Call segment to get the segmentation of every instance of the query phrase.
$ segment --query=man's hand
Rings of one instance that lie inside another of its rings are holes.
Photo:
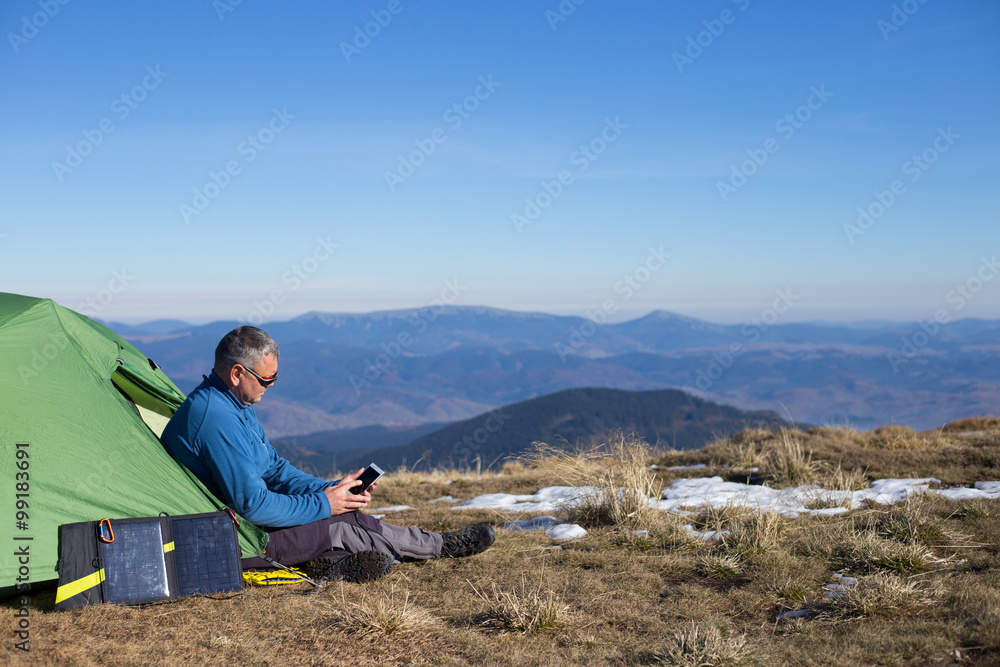
[[[365,469],[363,468],[352,474],[344,476],[335,486],[327,487],[322,491],[327,495],[331,509],[331,516],[334,516],[356,510],[367,506],[371,498],[370,493],[366,492],[362,495],[356,495],[350,490],[357,486],[361,486],[361,482],[357,479]]]

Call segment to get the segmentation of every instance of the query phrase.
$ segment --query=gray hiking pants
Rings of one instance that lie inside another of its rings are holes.
[[[265,529],[270,535],[265,553],[271,558],[285,565],[303,564],[317,557],[342,557],[356,552],[373,550],[391,555],[397,561],[430,559],[440,557],[443,535],[414,527],[402,527],[385,523],[359,512],[352,512],[299,526]],[[259,557],[242,559],[242,569],[271,569],[271,565]]]

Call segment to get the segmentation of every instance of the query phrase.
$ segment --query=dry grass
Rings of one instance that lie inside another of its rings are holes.
[[[842,595],[833,598],[829,607],[833,613],[845,616],[871,616],[894,617],[915,614],[937,603],[941,596],[942,588],[937,582],[929,582],[888,573],[878,573],[862,577]]]
[[[511,589],[503,589],[496,583],[491,583],[488,588],[470,584],[474,593],[486,604],[486,611],[478,618],[481,625],[519,633],[532,633],[558,630],[565,626],[569,608],[563,605],[552,590],[543,591],[540,584],[533,587],[529,586],[526,579],[522,578],[520,587]]]
[[[695,567],[695,571],[702,576],[712,579],[727,581],[740,578],[744,573],[745,567],[741,560],[737,557],[729,555],[723,555],[707,554],[699,557]]]
[[[329,617],[333,626],[350,634],[371,637],[425,631],[436,624],[436,620],[431,614],[410,602],[410,591],[406,590],[401,595],[396,593],[395,586],[391,586],[388,592],[360,587],[352,587],[349,598],[343,583],[340,587],[340,600],[335,604],[323,603],[329,610]]]
[[[844,541],[835,546],[835,553],[842,567],[847,568],[854,572],[863,573],[886,571],[901,573],[916,573],[925,572],[946,561],[936,556],[931,549],[921,544],[905,543],[883,538],[868,531],[849,532]]]
[[[657,663],[666,665],[692,667],[736,665],[746,665],[752,655],[752,649],[745,635],[724,634],[717,625],[691,622],[684,629],[674,632],[670,644],[656,655]]]
[[[868,447],[883,449],[913,451],[939,445],[943,442],[932,434],[918,434],[909,427],[893,425],[889,426],[878,427],[868,434]]]
[[[798,485],[817,481],[827,466],[823,461],[814,460],[812,453],[804,445],[807,436],[800,431],[783,428],[773,432],[762,429],[746,429],[727,440],[718,442],[703,450],[711,456],[710,464],[718,468],[730,462],[732,467],[763,478],[778,485]]]
[[[570,452],[554,448],[544,443],[535,443],[535,449],[524,458],[533,468],[548,470],[567,484],[589,487],[580,503],[567,512],[567,520],[587,527],[604,526],[616,526],[626,529],[646,529],[659,523],[662,513],[650,505],[650,500],[658,497],[663,486],[649,467],[649,445],[634,433],[627,435],[620,431],[613,431],[605,443],[589,450]]]
[[[13,608],[3,608],[8,639],[0,645],[0,664],[23,665],[355,665],[616,665],[680,664],[897,665],[952,664],[957,650],[966,665],[1000,664],[1000,500],[951,501],[923,493],[897,505],[859,507],[839,516],[790,519],[733,505],[684,516],[656,511],[643,520],[605,508],[583,539],[557,544],[543,534],[499,531],[496,546],[477,557],[399,564],[388,577],[368,585],[332,584],[313,594],[305,584],[253,588],[231,599],[188,598],[175,603],[135,608],[106,605],[55,614],[52,590],[39,592],[30,601],[31,653],[13,648]],[[755,431],[700,451],[670,454],[670,465],[716,461],[718,474],[745,474],[744,464],[782,447],[801,460],[821,465],[812,483],[827,487],[839,467],[845,477],[935,476],[948,485],[1000,478],[1000,431],[968,436],[966,429],[938,432],[939,444],[914,450],[870,446],[871,435],[837,427],[770,435]],[[530,493],[554,483],[551,460],[536,468],[529,461],[492,475],[455,471],[430,475],[411,472],[379,485],[376,503],[413,506],[397,522],[440,530],[500,519],[493,511],[458,511],[428,500],[449,494],[463,500],[484,493]],[[683,471],[649,470],[641,455],[612,460],[608,448],[590,458],[563,461],[567,466],[622,489],[629,464],[651,497]],[[859,579],[843,596],[828,599],[825,589],[839,574]],[[730,532],[711,542],[689,536],[681,523]],[[809,616],[775,622],[778,613],[811,608]],[[742,446],[745,461],[720,456]],[[633,526],[649,531],[635,536]]]
[[[987,431],[1000,429],[1000,418],[984,416],[982,417],[973,417],[957,420],[946,425],[939,430],[943,433],[958,433]]]
[[[816,427],[807,431],[747,429],[728,439],[719,440],[699,450],[672,454],[654,462],[666,466],[702,463],[709,465],[706,473],[719,474],[735,481],[744,481],[752,475],[773,486],[790,486],[802,483],[788,481],[793,478],[830,488],[833,474],[843,475],[852,486],[878,478],[897,477],[935,477],[946,485],[966,485],[976,480],[995,479],[1000,465],[1000,426],[992,426],[994,418],[975,418],[971,420],[961,420],[932,431],[917,433],[906,427],[890,426],[864,432],[842,427]],[[686,471],[673,476],[690,476]],[[791,474],[781,472],[790,468]]]

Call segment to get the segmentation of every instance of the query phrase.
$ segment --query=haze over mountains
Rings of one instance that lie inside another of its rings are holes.
[[[660,310],[621,324],[597,324],[585,318],[474,307],[440,307],[361,314],[309,313],[288,321],[262,324],[281,346],[280,378],[257,409],[272,438],[369,425],[400,426],[461,421],[497,407],[571,388],[600,387],[635,390],[677,388],[695,392],[700,397],[750,410],[771,410],[798,422],[845,424],[863,429],[893,422],[926,430],[963,416],[997,413],[1000,402],[1000,321],[968,319],[941,325],[886,323],[840,325],[816,323],[718,325]],[[193,326],[171,320],[132,326],[110,323],[109,327],[137,343],[187,393],[210,368],[217,340],[239,322],[227,321]]]
[[[621,429],[624,434],[636,433],[657,449],[695,449],[749,427],[767,427],[787,423],[771,411],[746,411],[701,400],[678,390],[629,391],[587,388],[566,390],[495,409],[485,414],[423,433],[417,429],[373,434],[364,429],[318,433],[310,436],[278,439],[272,442],[280,454],[300,467],[308,466],[321,476],[332,477],[336,471],[353,471],[374,461],[384,468],[392,469],[402,464],[418,469],[441,469],[496,468],[509,458],[524,453],[537,441],[557,447],[594,447],[604,443],[612,430]],[[399,444],[377,446],[379,442],[388,443],[391,438]]]

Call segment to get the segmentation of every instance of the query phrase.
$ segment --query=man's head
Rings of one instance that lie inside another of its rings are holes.
[[[214,372],[244,405],[251,405],[260,401],[266,389],[276,379],[279,353],[278,346],[268,334],[258,328],[246,325],[238,327],[225,335],[216,348]]]

